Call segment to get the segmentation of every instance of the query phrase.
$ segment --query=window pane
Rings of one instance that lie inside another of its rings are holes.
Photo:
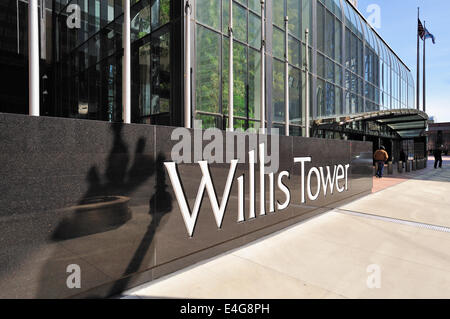
[[[325,63],[324,56],[322,54],[318,53],[317,56],[317,75],[323,78],[325,77]]]
[[[300,9],[301,4],[299,0],[287,0],[287,15],[289,18],[289,31],[294,35],[299,38],[301,38],[301,28],[300,13],[301,7]]]
[[[302,73],[300,70],[290,67],[289,70],[289,113],[290,123],[296,125],[301,125],[302,120],[301,103],[301,79]]]
[[[219,64],[220,58],[220,35],[201,26],[197,26],[196,43],[196,109],[211,112],[219,112],[219,95],[220,89],[219,85],[220,73],[220,68]]]
[[[335,27],[335,60],[339,62],[340,63],[342,63],[341,59],[342,57],[342,42],[341,44],[342,38],[342,25],[340,21],[338,20],[336,20]]]
[[[336,86],[335,88],[335,92],[336,110],[336,115],[341,115],[342,113],[342,89]]]
[[[222,32],[228,35],[229,17],[229,0],[222,0]],[[219,2],[221,1],[216,1]]]
[[[202,127],[195,127],[198,128],[204,129],[213,128],[218,128],[222,127],[221,123],[221,118],[220,118],[217,116],[209,115],[198,113],[196,115],[196,119],[202,121]]]
[[[325,85],[325,101],[326,105],[325,112],[324,116],[332,116],[336,114],[335,107],[335,86],[327,82]]]
[[[249,45],[259,49],[261,48],[261,18],[257,16],[252,13],[249,13]]]
[[[247,47],[238,43],[239,42],[234,41],[233,48],[233,54],[234,90],[233,94],[234,104],[234,115],[239,116],[246,117],[247,99]],[[229,82],[228,78],[229,74],[228,67],[229,69],[229,39],[225,38],[223,42],[223,68],[222,72],[223,76],[223,80],[222,84],[223,88],[222,103],[223,108],[222,113],[228,115],[228,92]]]
[[[334,50],[335,42],[334,35],[335,37],[334,24],[335,17],[327,10],[325,10],[326,13],[325,18],[326,16],[325,35],[325,51],[326,55],[334,59]]]
[[[336,64],[335,65],[335,84],[342,86],[342,69],[340,65]]]
[[[352,36],[350,30],[346,28],[345,31],[346,31],[345,36],[345,66],[348,68],[350,68],[351,64],[351,38]]]
[[[285,33],[277,28],[273,28],[273,55],[278,58],[284,60],[285,44],[284,46],[285,39]]]
[[[227,38],[223,38],[222,59],[222,114],[228,114],[228,100],[229,74],[229,39]]]
[[[220,27],[220,1],[202,0],[196,0],[196,16],[199,21],[214,28],[219,29]]]
[[[153,2],[151,9],[151,20],[152,28],[156,28],[169,22],[170,20],[170,0],[157,0]],[[221,15],[217,15],[217,19],[219,16]]]
[[[234,59],[233,63],[234,73],[234,113],[235,116],[246,117],[247,93],[247,47],[234,41],[233,49],[234,51]]]
[[[317,107],[317,111],[319,116],[323,116],[323,115],[325,112],[324,90],[324,81],[318,78],[317,81],[316,89]]]
[[[272,1],[272,8],[273,20],[273,24],[274,24],[284,29],[284,22],[285,18],[284,9],[284,1],[282,0],[278,0],[276,1]]]
[[[152,39],[152,45],[151,72],[151,110],[152,114],[156,114],[160,113],[169,112],[170,108],[170,64],[169,41],[170,37],[168,33],[167,33],[159,37]]]
[[[260,0],[248,0],[248,7],[252,10],[259,14],[260,16],[261,12],[261,4]]]
[[[146,116],[151,115],[150,104],[151,106],[151,99],[150,66],[151,57],[150,56],[150,43],[147,44],[139,48],[139,70],[140,74],[139,89],[139,110],[140,116]]]
[[[243,42],[247,43],[247,10],[241,6],[235,3],[233,3],[233,25],[234,37],[239,40]]]
[[[150,9],[152,9],[148,6],[143,8],[140,12],[138,12],[131,22],[131,40],[132,42],[145,36],[151,32],[151,24]]]
[[[289,57],[289,63],[297,67],[300,67],[300,57],[301,51],[300,53],[301,48],[301,45],[299,41],[294,38],[290,36],[289,37],[289,54],[288,59]]]
[[[248,76],[249,84],[249,118],[256,119],[260,119],[261,83],[261,54],[257,51],[249,48],[249,72]]]
[[[309,28],[309,44],[312,44],[313,40],[312,19],[312,1],[310,0],[302,0],[302,33],[301,37],[303,41],[305,37],[305,30]]]
[[[324,27],[325,23],[324,18],[324,7],[320,4],[318,2],[317,7],[317,49],[321,51],[322,52],[324,52]]]
[[[329,82],[334,82],[335,76],[334,64],[331,60],[327,59],[326,58],[325,75],[326,80],[331,81]]]
[[[272,103],[273,117],[274,121],[284,122],[284,117],[285,111],[284,113],[285,104],[284,106],[285,101],[284,96],[284,63],[278,61],[273,58],[273,81],[272,85],[273,89],[272,91],[273,97],[273,105]]]

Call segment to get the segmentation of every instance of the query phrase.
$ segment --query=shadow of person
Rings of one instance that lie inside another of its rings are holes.
[[[105,176],[108,182],[107,186],[120,186],[125,183],[125,179],[129,160],[128,148],[125,144],[122,138],[122,124],[118,123],[114,123],[111,127],[112,131],[113,129],[114,137],[113,147],[109,154],[108,161],[108,165],[105,174]]]
[[[156,180],[155,191],[150,199],[149,204],[150,209],[151,221],[139,245],[127,267],[123,275],[124,278],[114,284],[109,293],[110,296],[120,293],[127,288],[133,274],[138,271],[152,243],[157,230],[163,225],[163,217],[172,210],[172,196],[167,190],[166,177],[164,167],[165,157],[161,154],[159,154],[156,163]]]
[[[149,203],[152,219],[145,235],[125,273],[130,274],[139,268],[142,259],[141,253],[145,254],[153,239],[155,229],[160,223],[163,211],[170,211],[171,203],[170,194],[166,193],[165,177],[163,167],[164,158],[159,156],[156,162],[151,155],[146,154],[146,141],[145,137],[140,137],[136,144],[133,165],[128,169],[130,158],[128,147],[122,138],[122,124],[113,124],[111,128],[113,136],[113,145],[107,158],[107,166],[103,176],[100,175],[96,166],[92,166],[89,170],[86,177],[88,188],[82,198],[76,205],[62,209],[58,213],[62,215],[62,219],[51,234],[49,240],[54,243],[70,239],[70,245],[81,251],[87,249],[85,241],[80,238],[90,235],[109,232],[123,226],[131,218],[130,199],[138,197],[135,191],[157,172],[154,190],[150,189],[151,194],[143,192],[142,201]],[[56,246],[51,255],[47,259],[40,276],[37,298],[55,298],[68,297],[78,292],[69,290],[66,286],[66,280],[68,275],[65,271],[67,265],[89,256],[92,252],[88,251],[82,256],[73,252],[67,256],[67,250],[62,246]],[[100,264],[96,268],[108,267]],[[120,250],[114,252],[120,255]],[[160,204],[157,198],[162,199]],[[142,200],[138,198],[137,203]],[[106,258],[105,263],[110,259]]]

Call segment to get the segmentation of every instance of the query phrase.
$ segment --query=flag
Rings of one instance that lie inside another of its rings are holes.
[[[435,43],[435,36],[428,31],[422,24],[419,18],[418,23],[418,33],[420,37],[423,40],[427,40],[425,39],[431,38],[434,45]]]
[[[425,35],[425,31],[423,26],[419,18],[418,21],[418,33],[421,39],[423,40]]]
[[[435,36],[432,34],[425,28],[425,34],[424,36],[425,40],[429,38],[431,38],[434,45],[435,43]]]

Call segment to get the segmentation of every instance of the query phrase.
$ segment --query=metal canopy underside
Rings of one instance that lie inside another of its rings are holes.
[[[373,122],[381,125],[385,125],[395,132],[401,138],[411,138],[425,136],[425,131],[427,127],[428,116],[425,112],[415,109],[398,109],[396,110],[390,110],[371,112],[360,114],[351,115],[340,119],[339,125],[344,125],[349,123],[361,121],[368,123]],[[325,121],[324,120],[318,125],[324,127],[332,123]]]
[[[414,109],[402,109],[400,110],[393,110],[370,113],[369,116],[372,116],[370,120],[386,125],[396,132],[401,138],[409,138],[420,137],[425,135],[425,131],[427,127],[428,115],[424,112]]]

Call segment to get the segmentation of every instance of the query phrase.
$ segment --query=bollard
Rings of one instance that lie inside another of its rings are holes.
[[[405,167],[405,171],[408,172],[412,171],[411,170],[411,165],[410,167],[411,162],[408,160],[406,160],[405,165],[406,163]]]
[[[412,171],[416,171],[417,169],[417,160],[415,159],[413,160],[412,161]]]
[[[397,165],[398,165],[398,171],[399,173],[403,173],[403,162],[401,161],[399,161]]]
[[[388,175],[393,175],[393,164],[391,160],[389,163],[388,161]]]

